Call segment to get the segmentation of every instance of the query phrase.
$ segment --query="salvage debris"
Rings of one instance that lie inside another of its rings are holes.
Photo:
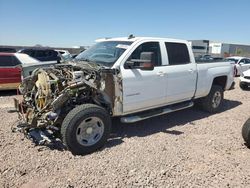
[[[113,73],[111,69],[107,69],[96,64],[90,64],[86,62],[78,62],[77,65],[71,64],[57,65],[54,67],[40,68],[33,71],[32,74],[24,79],[19,89],[23,96],[23,100],[20,102],[15,99],[14,101],[16,110],[19,114],[20,123],[12,131],[19,131],[25,133],[26,136],[34,141],[36,145],[42,145],[50,143],[53,141],[57,141],[55,134],[57,134],[66,115],[77,106],[86,103],[97,104],[111,110],[112,108],[112,97],[109,95],[110,91],[106,91],[106,82],[112,85],[113,79]],[[90,132],[93,129],[89,129]]]

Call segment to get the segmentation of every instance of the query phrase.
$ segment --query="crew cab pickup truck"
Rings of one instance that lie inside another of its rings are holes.
[[[125,123],[131,123],[155,116],[161,115],[193,106],[194,102],[198,103],[207,111],[213,113],[218,112],[222,106],[223,92],[232,88],[234,84],[233,65],[227,62],[216,62],[202,63],[196,62],[190,46],[188,42],[184,40],[169,39],[163,38],[151,38],[129,37],[127,38],[115,38],[98,40],[98,43],[77,56],[74,61],[67,65],[56,65],[52,68],[45,68],[35,70],[32,75],[24,79],[20,89],[23,93],[24,99],[21,103],[15,102],[17,110],[25,115],[25,120],[27,124],[25,133],[34,128],[47,128],[56,127],[55,130],[60,130],[61,135],[63,142],[72,153],[77,154],[86,154],[94,151],[103,146],[107,140],[109,136],[111,128],[111,118],[117,116]]]

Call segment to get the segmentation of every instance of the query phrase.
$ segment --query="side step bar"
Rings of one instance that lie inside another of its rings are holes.
[[[147,111],[138,113],[133,115],[122,117],[121,118],[121,122],[124,123],[132,123],[147,119],[153,117],[161,115],[170,113],[176,111],[188,108],[193,106],[194,105],[193,101],[188,101],[186,102],[179,103],[177,104],[171,105],[161,108],[154,109]]]

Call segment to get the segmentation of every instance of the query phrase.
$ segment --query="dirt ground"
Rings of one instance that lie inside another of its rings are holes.
[[[113,132],[107,144],[102,150],[86,156],[75,156],[59,147],[36,146],[21,133],[11,133],[11,126],[16,124],[17,114],[7,112],[12,105],[12,100],[15,96],[14,92],[0,92],[0,116],[1,120],[0,127],[0,187],[61,187],[179,187],[250,187],[250,150],[244,144],[241,134],[241,127],[250,116],[250,91],[241,91],[237,85],[235,90],[225,92],[225,101],[223,105],[223,109],[220,113],[212,115],[195,108],[188,109],[132,124],[123,124],[118,121],[113,122]]]

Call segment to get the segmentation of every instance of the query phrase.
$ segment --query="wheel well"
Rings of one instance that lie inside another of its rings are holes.
[[[225,89],[227,80],[227,76],[221,76],[214,78],[212,86],[213,85],[218,85],[222,87],[224,89]]]

